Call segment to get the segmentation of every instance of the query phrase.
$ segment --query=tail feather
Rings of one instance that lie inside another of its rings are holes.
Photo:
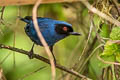
[[[18,17],[19,19],[27,23],[28,23],[32,20],[32,16],[27,16],[24,18],[20,17],[19,15]]]

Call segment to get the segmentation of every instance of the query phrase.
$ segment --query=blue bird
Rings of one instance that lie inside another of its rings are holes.
[[[54,44],[60,40],[65,38],[66,37],[70,35],[80,35],[82,34],[73,31],[72,25],[68,23],[63,21],[59,21],[49,18],[47,18],[37,17],[38,24],[41,32],[45,40],[50,48],[51,51],[55,62],[56,64],[56,60],[55,57],[53,53],[53,48]],[[37,35],[36,31],[34,27],[33,21],[31,16],[26,16],[25,18],[21,18],[19,19],[27,23],[25,29],[25,31],[26,33],[33,42],[38,45],[43,46]],[[34,43],[31,50],[33,52]],[[32,58],[32,52],[29,57]]]

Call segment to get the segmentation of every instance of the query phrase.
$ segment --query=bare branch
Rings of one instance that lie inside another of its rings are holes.
[[[3,6],[0,12],[1,12],[1,18],[3,21],[3,15],[5,8],[5,6]]]
[[[83,75],[82,75],[75,71],[67,68],[58,64],[56,64],[56,68],[57,68],[64,71],[69,73],[80,78],[83,78],[87,80],[91,80],[91,79]],[[8,46],[6,46],[2,44],[0,44],[0,48],[3,49],[7,49],[13,51],[18,52],[22,54],[29,55],[30,53],[30,52],[20,49],[14,47]],[[50,64],[49,60],[37,54],[33,53],[33,58],[40,60],[46,63]]]
[[[6,80],[6,78],[4,74],[3,75],[3,70],[4,69],[0,68],[0,80]]]
[[[118,25],[116,26],[120,26],[120,22],[117,20],[113,18],[112,18],[109,16],[101,12],[94,7],[90,5],[90,3],[86,0],[80,0],[90,11],[94,13],[108,21],[112,23],[113,24]]]
[[[118,5],[117,0],[112,0],[114,5],[115,5],[116,8],[118,12],[118,13],[120,17],[120,12],[119,3]]]
[[[106,64],[109,64],[114,65],[112,64],[116,65],[119,65],[120,67],[120,63],[107,61],[103,60],[97,53],[97,58],[101,61]]]
[[[45,49],[50,61],[52,74],[52,80],[55,80],[56,72],[55,68],[54,59],[48,45],[45,40],[40,31],[40,30],[37,20],[37,9],[39,6],[42,0],[37,0],[37,1],[33,8],[33,12],[32,10],[33,14],[32,13],[33,17],[33,20],[34,26],[40,41],[41,41]]]
[[[19,80],[23,80],[27,77],[34,74],[35,73],[45,68],[47,66],[42,66],[44,67],[41,67],[34,71],[24,75],[24,76],[18,79]]]

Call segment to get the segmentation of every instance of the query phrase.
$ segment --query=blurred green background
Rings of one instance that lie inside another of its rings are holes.
[[[34,71],[39,68],[42,67],[46,66],[45,68],[25,78],[24,80],[51,80],[51,71],[50,66],[41,61],[34,59],[30,60],[27,55],[18,54],[14,52],[7,50],[2,49],[1,51],[0,49],[0,56],[1,66],[3,69],[7,79],[10,80],[17,80],[23,77],[24,75]],[[5,7],[4,16],[3,15],[4,23],[3,25],[1,22],[0,27],[1,32],[0,37],[0,43],[7,44],[5,45],[10,45],[15,47],[29,51],[31,48],[33,43],[28,37],[25,33],[24,29],[25,25],[25,23],[21,21],[16,17],[19,16],[23,17],[27,16],[31,16],[32,14],[32,10],[33,6],[31,5],[27,6],[9,6]],[[80,32],[82,33],[80,28],[81,27],[73,24],[77,23],[72,19],[76,18],[76,15],[74,11],[70,11],[69,8],[63,7],[67,5],[63,4],[43,4],[45,5],[40,5],[38,12],[38,16],[43,17],[47,17],[59,20],[71,22],[70,23],[74,25],[73,26],[75,31]],[[81,42],[83,36],[78,37],[72,36],[70,36],[63,40],[62,40],[55,45],[54,48],[54,53],[57,59],[57,62],[65,66],[67,66],[67,65],[69,61],[68,59],[71,55],[73,50],[78,43],[82,43]],[[34,52],[37,53],[42,56],[47,57],[44,48],[36,45],[34,49]],[[59,75],[62,73],[64,73],[59,70],[57,70],[57,78],[61,76]],[[83,49],[80,47],[75,54],[79,54],[79,50]],[[71,20],[67,19],[70,18]],[[65,11],[68,10],[67,12]],[[70,67],[69,65],[68,67]]]
[[[98,49],[97,48],[98,45],[102,44],[106,45],[106,41],[109,40],[109,36],[112,29],[113,25],[102,19],[96,15],[89,12],[87,8],[77,1],[76,3],[72,3],[46,4],[41,4],[38,10],[38,16],[43,17],[54,18],[52,19],[60,20],[68,22],[72,24],[75,31],[78,32],[82,33],[82,36],[78,37],[74,36],[70,36],[58,42],[54,47],[54,53],[56,57],[58,63],[68,68],[72,68],[76,71],[94,80],[114,80],[110,76],[114,77],[114,75],[110,74],[109,69],[111,66],[110,71],[113,70],[112,73],[114,72],[113,67],[114,69],[113,65],[105,64],[99,60],[97,59],[98,54],[102,54],[100,56],[104,59],[106,60],[115,61],[114,59],[103,54],[104,52],[103,47],[102,47]],[[2,68],[4,73],[7,80],[51,80],[51,69],[49,65],[41,61],[34,59],[29,59],[28,56],[22,54],[7,50],[3,49],[0,49],[0,67]],[[25,25],[25,23],[19,20],[18,16],[24,17],[26,16],[30,16],[32,15],[32,11],[33,5],[26,5],[24,6],[6,6],[4,12],[3,19],[4,20],[0,19],[0,43],[7,45],[13,46],[17,48],[22,49],[29,51],[31,48],[33,43],[28,37],[25,33],[24,29]],[[66,73],[58,69],[57,68],[57,73],[56,80],[80,80],[80,79],[72,75]],[[38,54],[47,58],[48,58],[43,47],[35,45],[34,52]],[[102,1],[102,2],[101,5],[99,1],[92,2],[95,7],[103,12],[107,9],[103,8],[106,7],[106,2]],[[103,40],[102,41],[98,39],[97,38],[96,32],[98,32],[99,37]],[[46,67],[36,72],[33,72],[40,68],[43,68],[41,67]],[[107,77],[103,76],[104,72],[108,73]],[[92,23],[92,22],[92,20],[95,26],[95,28]],[[89,39],[88,40],[88,35],[90,35]],[[1,7],[0,7],[1,10],[3,8]],[[90,34],[90,30],[92,30],[91,32]],[[108,69],[108,71],[104,70]],[[113,78],[116,80],[118,79]],[[110,13],[109,10],[108,13]],[[105,0],[108,1],[110,0]],[[34,74],[29,74],[32,73]]]

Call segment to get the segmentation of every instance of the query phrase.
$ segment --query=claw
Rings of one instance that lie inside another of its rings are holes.
[[[56,67],[56,59],[53,53],[53,46],[51,46],[49,47],[51,52],[54,59],[54,63]]]
[[[33,55],[34,51],[33,53],[34,44],[34,42],[32,46],[32,47],[29,53],[31,53],[27,56],[31,59],[33,59]]]

